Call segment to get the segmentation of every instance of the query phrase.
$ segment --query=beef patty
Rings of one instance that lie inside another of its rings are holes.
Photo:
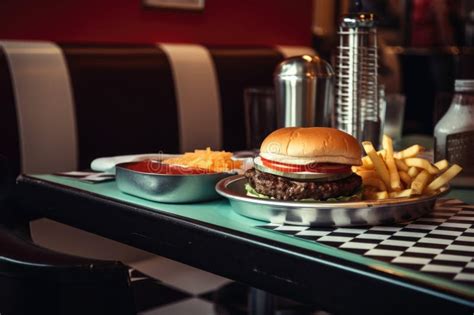
[[[248,180],[249,184],[259,193],[271,197],[282,200],[295,200],[308,199],[325,200],[329,198],[334,198],[342,196],[349,196],[355,193],[362,183],[361,177],[354,173],[346,178],[338,180],[325,182],[305,181],[299,181],[262,172],[253,168],[246,171],[245,176]]]

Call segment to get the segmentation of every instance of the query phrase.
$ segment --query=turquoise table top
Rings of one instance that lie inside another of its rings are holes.
[[[30,177],[88,192],[125,203],[139,206],[149,210],[195,220],[211,225],[222,227],[242,233],[306,249],[313,253],[310,258],[318,261],[318,254],[323,254],[349,261],[354,264],[360,264],[375,270],[392,275],[397,275],[398,280],[391,278],[387,281],[393,281],[402,286],[413,287],[413,283],[403,281],[404,278],[413,280],[417,283],[424,283],[431,287],[440,287],[451,292],[474,299],[474,286],[403,267],[395,264],[361,255],[321,243],[308,241],[303,239],[259,227],[266,223],[238,215],[234,212],[226,199],[220,199],[215,201],[193,204],[169,204],[153,202],[122,193],[117,188],[115,181],[92,184],[64,177],[49,175],[35,175]],[[468,203],[474,203],[474,190],[461,190],[453,189],[447,197],[460,199]],[[433,292],[441,297],[455,300],[455,297],[447,296],[442,292]],[[353,272],[366,273],[355,268]],[[379,277],[379,275],[370,274],[369,277]],[[417,287],[417,291],[425,289]]]
[[[463,201],[469,204],[474,204],[474,189],[469,189],[453,188],[449,194],[448,193],[447,198],[455,198]]]

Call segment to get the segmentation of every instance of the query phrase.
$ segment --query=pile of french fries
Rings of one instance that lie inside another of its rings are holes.
[[[433,194],[439,191],[443,187],[463,169],[457,163],[450,166],[446,160],[442,160],[432,164],[426,159],[417,156],[425,149],[419,145],[413,145],[399,152],[394,152],[392,139],[384,134],[382,144],[383,150],[376,151],[373,145],[370,141],[361,142],[367,155],[362,158],[362,167],[353,167],[353,171],[362,177],[364,188],[364,199],[378,199],[399,198]]]

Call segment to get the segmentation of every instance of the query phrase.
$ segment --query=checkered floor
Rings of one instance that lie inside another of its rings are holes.
[[[215,314],[238,315],[247,315],[247,302],[249,287],[222,277],[193,268],[189,266],[160,257],[158,257],[131,264],[130,273],[138,315],[211,315]],[[324,315],[329,313],[319,310],[313,306],[304,305],[285,299],[277,299],[277,314],[285,314],[289,315],[306,314]]]
[[[474,282],[474,205],[468,205],[458,200],[452,199],[448,200],[439,200],[436,205],[434,211],[414,221],[403,224],[386,226],[335,228],[327,228],[292,226],[269,224],[260,227],[304,239],[333,246],[344,250],[420,271],[436,275],[473,286]]]

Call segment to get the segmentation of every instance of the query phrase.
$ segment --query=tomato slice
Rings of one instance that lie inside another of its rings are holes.
[[[270,168],[283,172],[287,172],[291,173],[298,172],[328,173],[335,174],[344,173],[348,173],[352,172],[350,166],[341,164],[329,163],[312,163],[304,165],[291,164],[273,161],[260,157],[263,165]]]

